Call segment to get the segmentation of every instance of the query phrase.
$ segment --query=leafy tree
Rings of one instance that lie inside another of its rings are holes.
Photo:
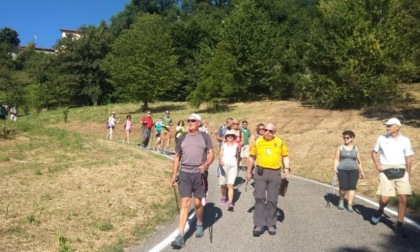
[[[228,52],[225,44],[221,41],[217,46],[211,59],[208,63],[203,66],[203,79],[196,88],[189,96],[188,99],[193,106],[198,107],[203,103],[208,102],[210,106],[215,109],[218,109],[224,102],[229,100],[234,90],[234,78],[233,73],[236,66],[236,59]]]
[[[20,44],[20,39],[18,38],[18,34],[15,30],[5,27],[7,28],[4,28],[0,29],[0,44],[3,43],[16,47]]]
[[[389,74],[389,63],[386,58],[375,24],[374,16],[364,0],[332,0],[320,2],[321,19],[319,25],[313,27],[309,40],[311,47],[308,51],[308,59],[309,81],[306,87],[307,95],[307,101],[319,106],[330,108],[356,108],[389,102],[398,99],[397,85],[393,76]]]
[[[124,31],[115,41],[103,67],[110,73],[112,83],[115,89],[115,95],[123,101],[132,101],[139,100],[143,102],[143,109],[148,108],[148,103],[160,98],[177,83],[180,78],[181,73],[177,68],[177,57],[174,53],[171,37],[168,31],[165,30],[164,22],[161,16],[146,14],[139,17],[130,29]]]

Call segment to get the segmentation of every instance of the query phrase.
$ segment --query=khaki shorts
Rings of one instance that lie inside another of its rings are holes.
[[[391,197],[402,194],[405,195],[410,195],[412,194],[408,176],[408,172],[405,172],[405,176],[399,179],[389,180],[383,172],[379,172],[380,179],[378,189],[376,193],[378,195]]]
[[[240,157],[243,158],[249,157],[250,147],[249,145],[245,145],[241,148]]]

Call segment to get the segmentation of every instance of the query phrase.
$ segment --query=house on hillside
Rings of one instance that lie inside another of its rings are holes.
[[[74,39],[78,39],[82,36],[81,35],[78,31],[74,30],[64,29],[60,29],[60,30],[62,34],[61,38],[72,37]]]

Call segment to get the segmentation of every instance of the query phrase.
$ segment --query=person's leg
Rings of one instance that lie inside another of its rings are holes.
[[[266,174],[266,178],[268,182],[267,187],[267,201],[266,205],[267,209],[266,222],[267,220],[267,226],[275,226],[277,221],[277,210],[278,198],[281,181],[281,177],[280,170],[268,170],[268,168],[265,172]]]
[[[398,195],[398,222],[400,222],[402,223],[406,212],[407,200],[407,195],[403,194],[399,194],[401,195]]]
[[[258,227],[262,227],[266,225],[266,216],[267,212],[266,205],[266,193],[267,189],[266,170],[268,169],[264,169],[264,171],[263,175],[258,175],[257,171],[254,176],[254,185],[255,207],[253,216],[254,224],[254,225]]]
[[[234,185],[233,184],[229,184],[227,185],[228,189],[228,201],[232,204],[233,204],[234,192],[234,187],[233,189]]]
[[[350,170],[349,173],[348,180],[349,178],[348,185],[349,183],[348,198],[348,202],[349,210],[353,203],[354,197],[357,184],[359,176],[359,170]]]
[[[184,235],[185,225],[187,221],[189,208],[190,206],[190,198],[186,197],[181,199],[181,203],[179,219],[179,226],[178,224],[179,233],[182,237]]]
[[[167,132],[167,144],[166,148],[169,149],[170,145],[171,134],[169,130]]]
[[[112,140],[113,132],[113,127],[110,127],[109,134],[109,139]]]
[[[197,221],[197,225],[201,225],[203,224],[203,220],[204,208],[201,203],[201,199],[195,198],[194,199],[194,203],[196,215]]]
[[[339,169],[338,172],[337,176],[339,183],[339,198],[338,209],[343,210],[344,208],[344,200],[345,194],[348,189],[348,175],[346,171],[344,170]]]
[[[130,135],[131,131],[129,130],[128,129],[126,136],[127,143],[130,143]]]

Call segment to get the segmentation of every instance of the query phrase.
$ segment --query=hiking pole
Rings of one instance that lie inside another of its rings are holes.
[[[248,179],[246,183],[245,192],[249,191],[248,190],[248,188],[247,190],[249,181]]]
[[[334,194],[334,190],[337,179],[337,175],[335,172],[333,179],[329,192],[330,195]],[[330,202],[328,199],[327,202],[326,207],[330,208]]]
[[[174,185],[172,186],[174,190],[174,192],[176,203],[177,209],[178,211],[178,215],[179,213],[179,207],[177,193]],[[175,179],[176,183],[179,183],[179,178],[177,175]]]

